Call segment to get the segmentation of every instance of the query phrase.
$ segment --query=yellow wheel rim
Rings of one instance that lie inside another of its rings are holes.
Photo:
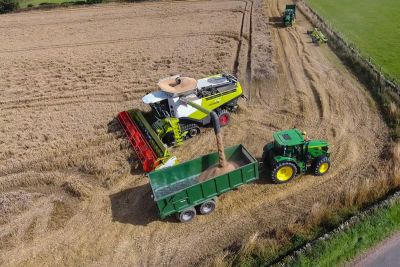
[[[277,173],[276,175],[277,179],[281,181],[285,181],[289,180],[292,176],[293,174],[293,170],[292,168],[288,166],[283,166],[285,167],[280,168]]]
[[[319,170],[319,171],[321,174],[326,173],[329,167],[329,164],[328,163],[324,163],[320,165]]]

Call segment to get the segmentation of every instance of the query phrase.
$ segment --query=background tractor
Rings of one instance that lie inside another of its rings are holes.
[[[296,14],[296,5],[286,5],[285,11],[283,13],[283,22],[286,27],[293,26],[294,22],[295,24]]]
[[[292,129],[275,132],[273,136],[274,141],[267,144],[264,148],[263,160],[267,170],[271,173],[271,179],[276,183],[285,183],[291,181],[296,175],[309,171],[315,175],[320,176],[328,172],[330,165],[330,154],[328,151],[329,144],[323,140],[309,140],[305,138],[305,134],[296,129]]]

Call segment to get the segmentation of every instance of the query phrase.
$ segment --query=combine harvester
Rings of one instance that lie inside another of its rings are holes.
[[[168,146],[173,146],[182,144],[184,140],[199,135],[202,127],[210,124],[210,116],[188,104],[188,100],[210,111],[215,111],[218,116],[220,125],[224,126],[228,124],[230,120],[229,113],[236,110],[238,98],[243,95],[241,85],[234,76],[225,73],[208,77],[198,80],[186,77],[175,76],[166,78],[159,81],[158,85],[161,90],[149,93],[142,98],[143,102],[151,107],[151,112],[143,113],[137,109],[120,112],[118,118],[142,165],[145,172],[149,172],[155,169],[171,166],[177,163],[177,159],[168,150]],[[185,101],[181,101],[184,97]]]
[[[295,24],[296,14],[296,5],[292,4],[294,5],[286,5],[285,10],[283,13],[283,16],[282,16],[285,27],[293,26],[294,22]]]
[[[313,30],[309,31],[307,31],[307,35],[308,33],[311,37],[313,43],[317,44],[321,44],[326,43],[328,42],[328,38],[318,29],[320,28],[314,28]]]

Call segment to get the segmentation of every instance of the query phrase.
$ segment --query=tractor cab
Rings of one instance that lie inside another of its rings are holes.
[[[330,166],[329,158],[330,154],[328,151],[329,144],[323,140],[308,140],[304,133],[301,132],[297,129],[290,129],[288,130],[278,131],[273,134],[274,141],[265,146],[263,158],[265,166],[271,173],[272,180],[277,183],[284,183],[294,178],[297,173],[304,173],[310,169],[316,175],[322,175],[326,173]]]

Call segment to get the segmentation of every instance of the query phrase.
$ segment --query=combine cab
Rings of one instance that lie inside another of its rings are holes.
[[[201,127],[211,124],[210,115],[203,112],[188,104],[188,100],[210,111],[215,111],[218,115],[221,126],[227,125],[230,120],[230,112],[236,111],[238,98],[242,95],[242,88],[240,84],[234,76],[227,74],[219,74],[198,80],[186,77],[175,76],[166,78],[159,81],[158,85],[161,90],[149,93],[142,98],[143,102],[151,107],[151,112],[143,113],[139,110],[135,109],[119,113],[118,118],[125,132],[142,164],[144,170],[147,172],[164,167],[175,165],[177,161],[168,151],[168,147],[182,144],[184,140],[198,135],[201,131]]]
[[[286,5],[285,11],[283,13],[283,22],[285,26],[286,27],[293,26],[294,22],[295,24],[296,14],[296,5]]]
[[[311,36],[312,40],[312,42],[316,44],[320,44],[327,43],[328,41],[328,40],[324,34],[317,28],[313,28],[315,29],[306,32]]]

